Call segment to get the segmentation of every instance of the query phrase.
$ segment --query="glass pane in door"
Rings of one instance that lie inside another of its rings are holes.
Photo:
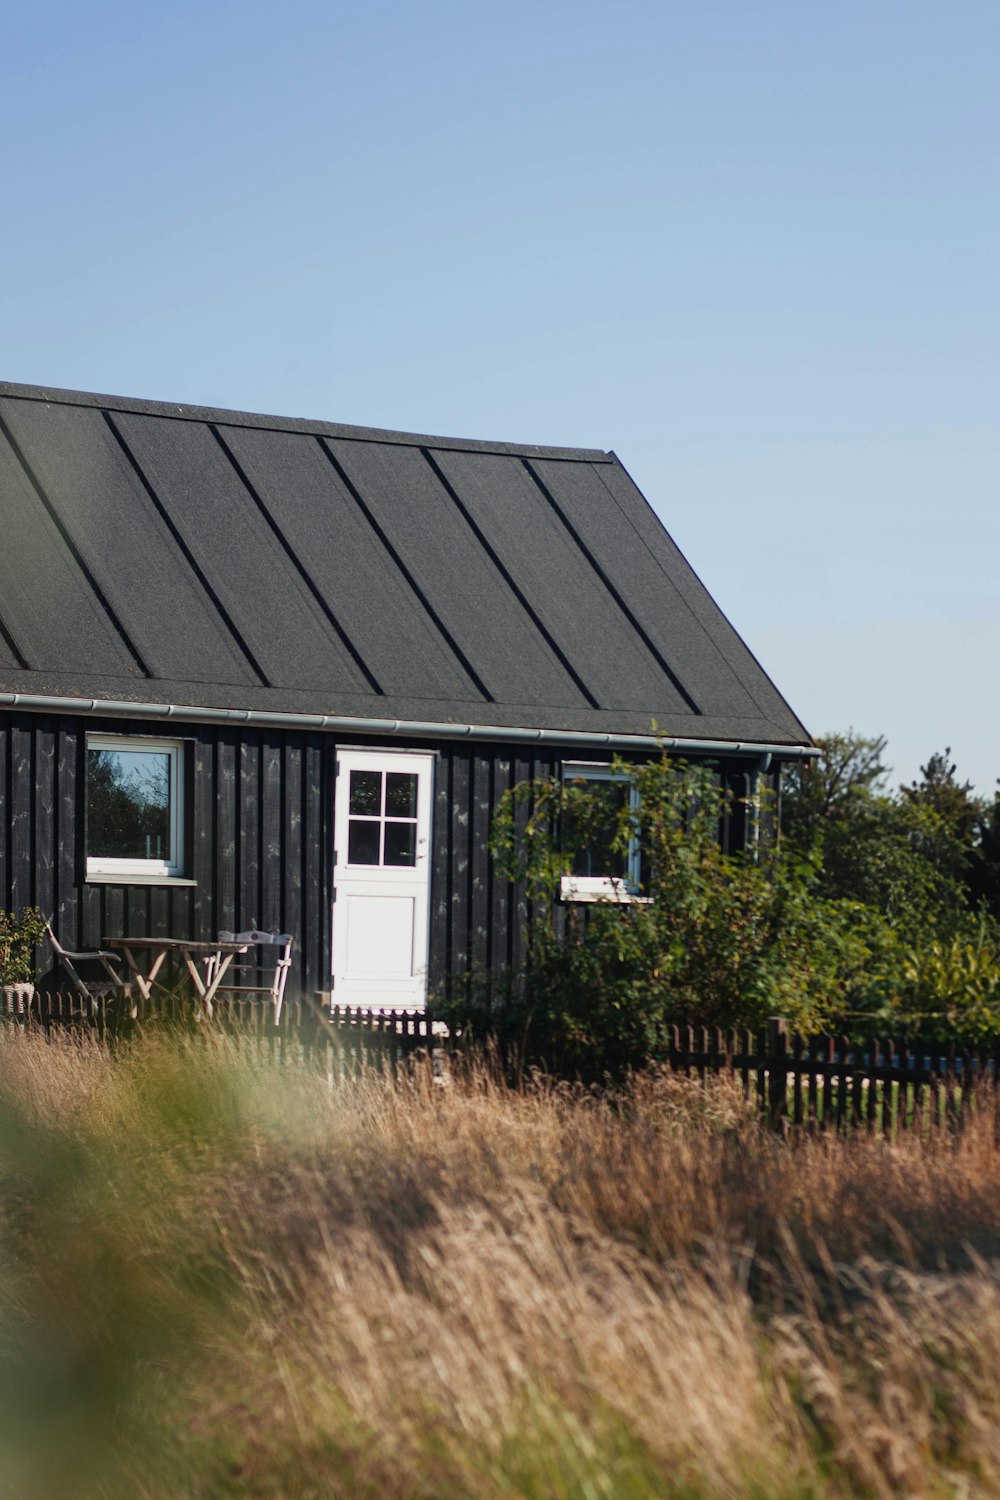
[[[382,813],[381,801],[382,795],[382,773],[377,771],[364,771],[352,770],[350,774],[350,798],[349,813],[377,817]]]
[[[413,773],[401,773],[389,772],[386,778],[386,799],[385,814],[390,817],[415,818],[417,814],[417,775]]]
[[[389,866],[404,866],[413,867],[416,863],[416,822],[386,822],[385,827],[384,850],[384,865]]]
[[[348,853],[348,863],[355,865],[379,865],[379,840],[381,824],[379,821],[356,821],[352,819],[349,824]]]

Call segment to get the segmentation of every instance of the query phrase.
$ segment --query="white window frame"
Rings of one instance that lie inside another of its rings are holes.
[[[182,741],[149,739],[139,736],[88,734],[86,740],[87,754],[92,750],[127,751],[165,754],[169,755],[169,822],[171,859],[119,858],[86,853],[86,875],[118,876],[127,881],[131,877],[180,878],[184,872],[184,745]]]
[[[651,898],[639,895],[640,848],[638,838],[634,836],[630,841],[627,863],[628,872],[625,878],[613,876],[576,876],[568,874],[561,876],[560,896],[563,901],[584,902],[612,901],[621,904],[648,904]],[[637,817],[640,804],[639,791],[632,776],[615,770],[605,763],[562,762],[562,778],[564,782],[580,780],[599,782],[626,783],[630,785],[630,812]]]

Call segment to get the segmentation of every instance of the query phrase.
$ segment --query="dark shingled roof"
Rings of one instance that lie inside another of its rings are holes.
[[[615,733],[649,733],[652,724],[677,737],[809,744],[808,734],[685,561],[613,453],[437,438],[0,383],[0,691],[189,705]]]

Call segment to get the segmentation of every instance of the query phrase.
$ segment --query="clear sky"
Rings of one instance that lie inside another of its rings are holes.
[[[3,212],[0,252],[0,379],[440,433],[614,448],[699,573],[809,727],[885,733],[898,778],[911,778],[929,753],[950,743],[961,771],[988,792],[1000,774],[1000,431],[998,427],[1000,214],[1000,7],[995,0],[533,0],[493,4],[221,0],[54,0],[6,7],[0,58]]]

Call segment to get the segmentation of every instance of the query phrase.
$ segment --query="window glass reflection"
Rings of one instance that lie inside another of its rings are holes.
[[[362,771],[352,770],[350,774],[350,813],[372,816],[379,816],[381,812],[382,773],[373,771]]]
[[[606,822],[596,827],[592,824],[585,830],[573,827],[572,819],[568,820],[566,843],[571,851],[571,875],[582,878],[605,877],[625,879],[628,873],[628,857],[625,851],[614,852],[612,845],[617,830],[619,814],[629,804],[630,788],[627,782],[600,781],[588,781],[586,789],[589,796],[604,805],[607,810]]]
[[[385,823],[384,858],[383,862],[387,866],[404,866],[413,867],[416,863],[416,824],[411,822],[403,823],[390,823]]]
[[[169,862],[172,857],[170,831],[171,756],[166,752],[90,748],[87,754],[87,853],[92,857],[162,860]]]
[[[381,825],[377,822],[365,822],[351,820],[349,824],[348,855],[348,863],[359,865],[377,865],[379,861],[379,834]]]
[[[417,775],[412,773],[388,773],[386,780],[386,815],[397,817],[416,817],[417,809]]]

